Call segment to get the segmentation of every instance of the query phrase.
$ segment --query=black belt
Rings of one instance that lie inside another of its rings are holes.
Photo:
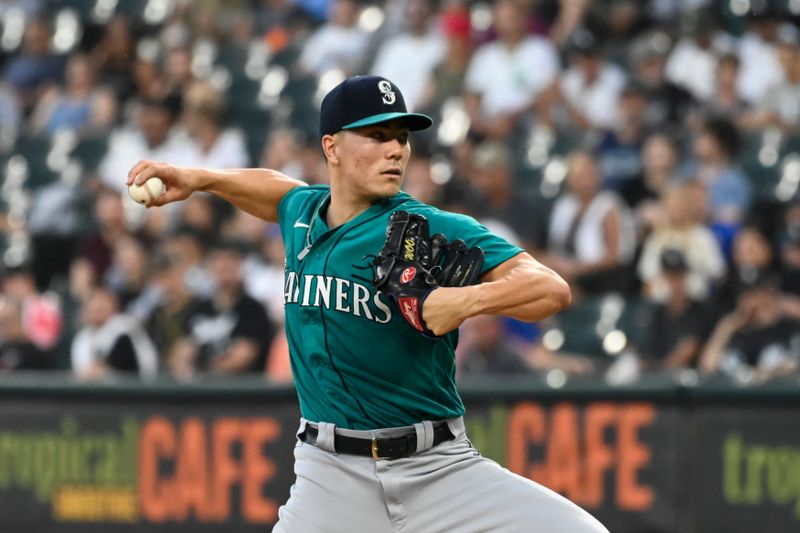
[[[392,460],[411,456],[416,453],[417,445],[416,431],[412,430],[407,434],[389,437],[375,438],[364,438],[352,437],[338,434],[334,434],[334,445],[336,452],[341,453],[371,457],[375,459],[388,459]],[[455,438],[444,421],[433,423],[433,446]],[[308,444],[317,445],[318,428],[307,425],[304,432],[299,436],[300,440]]]

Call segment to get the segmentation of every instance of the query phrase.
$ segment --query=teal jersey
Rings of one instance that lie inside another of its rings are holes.
[[[279,222],[286,249],[284,296],[288,345],[302,416],[310,421],[335,423],[339,427],[362,430],[410,425],[425,420],[435,420],[463,415],[464,407],[455,386],[455,349],[459,335],[455,331],[437,340],[424,337],[407,322],[386,296],[377,293],[372,284],[371,259],[384,244],[386,230],[391,212],[402,209],[428,217],[431,233],[443,233],[449,240],[462,239],[470,246],[480,246],[485,252],[484,273],[523,251],[490,232],[471,217],[447,212],[417,201],[404,192],[379,202],[342,226],[329,228],[324,217],[330,198],[328,185],[293,188],[282,200],[279,207]]]

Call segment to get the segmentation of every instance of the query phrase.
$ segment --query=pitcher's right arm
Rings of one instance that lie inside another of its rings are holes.
[[[195,191],[201,191],[213,194],[231,203],[238,208],[252,215],[269,222],[278,222],[278,205],[286,193],[295,187],[306,185],[302,181],[291,178],[275,170],[254,168],[221,170],[183,167],[154,161],[142,160],[132,167],[128,175],[127,184],[142,184],[152,177],[158,177],[165,183],[166,192],[152,201],[147,207],[161,206],[169,203],[186,199]]]

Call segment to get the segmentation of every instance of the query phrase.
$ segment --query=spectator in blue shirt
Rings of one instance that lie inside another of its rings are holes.
[[[712,118],[705,121],[701,130],[695,139],[693,147],[695,159],[689,166],[690,176],[704,185],[707,191],[710,211],[710,221],[712,225],[737,226],[747,212],[751,202],[751,186],[746,176],[734,161],[739,147],[739,135],[737,129],[727,118]]]
[[[38,100],[40,89],[49,84],[61,82],[64,72],[64,62],[62,58],[50,52],[51,31],[47,23],[41,19],[32,19],[26,29],[23,45],[18,55],[10,59],[3,72],[3,79],[16,89],[24,108],[28,108]]]

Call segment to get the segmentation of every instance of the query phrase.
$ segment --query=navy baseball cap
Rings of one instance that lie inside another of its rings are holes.
[[[412,131],[427,129],[434,122],[427,115],[408,112],[402,94],[396,85],[383,77],[375,76],[355,76],[345,80],[331,90],[322,101],[319,131],[320,137],[340,131],[378,124],[401,118]]]

